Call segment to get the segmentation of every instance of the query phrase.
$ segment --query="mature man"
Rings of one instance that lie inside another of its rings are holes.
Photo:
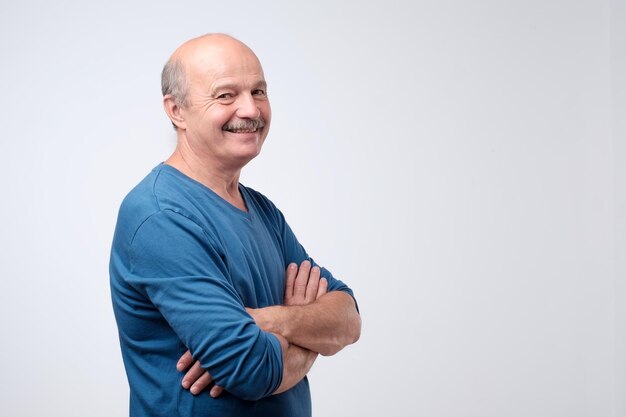
[[[319,354],[331,355],[359,338],[361,324],[351,290],[324,268],[318,267],[299,243],[281,213],[265,196],[238,183],[241,169],[259,153],[270,126],[271,113],[262,68],[256,56],[246,45],[228,35],[210,34],[187,42],[176,50],[163,70],[163,106],[176,130],[178,142],[174,153],[134,188],[121,205],[113,244],[110,269],[112,297],[130,389],[130,415],[135,416],[305,416],[311,415],[310,394],[306,375]]]

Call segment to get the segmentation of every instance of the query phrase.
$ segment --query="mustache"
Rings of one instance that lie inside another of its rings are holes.
[[[223,126],[221,130],[252,130],[259,129],[265,127],[265,120],[261,117],[256,119],[246,120],[241,120],[233,123],[229,123]]]

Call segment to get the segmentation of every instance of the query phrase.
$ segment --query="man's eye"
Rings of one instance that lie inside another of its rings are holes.
[[[225,94],[221,94],[216,97],[219,99],[228,99],[232,98],[232,94],[228,93],[223,93]]]
[[[253,95],[265,95],[265,91],[261,89],[257,89],[252,92]]]

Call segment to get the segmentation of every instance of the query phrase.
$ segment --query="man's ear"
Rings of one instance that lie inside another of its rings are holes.
[[[163,103],[164,109],[173,124],[179,129],[186,130],[186,124],[182,113],[182,109],[175,99],[172,95],[168,94],[163,97]]]

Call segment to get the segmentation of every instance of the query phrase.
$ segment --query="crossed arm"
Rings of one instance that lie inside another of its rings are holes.
[[[326,356],[335,354],[349,344],[356,342],[360,336],[361,320],[352,297],[341,290],[327,293],[327,280],[321,277],[320,268],[312,266],[307,260],[298,267],[295,263],[289,265],[286,272],[286,285],[283,305],[247,310],[261,329],[274,334],[280,342],[283,355],[283,381],[274,394],[278,394],[287,390],[296,385],[308,373],[319,353]],[[189,351],[180,358],[177,367],[179,371],[188,370],[183,379],[182,384],[185,389],[189,389],[194,394],[198,394],[213,382],[211,375],[200,366],[199,362],[194,362]],[[216,385],[211,388],[210,395],[217,398],[224,390]]]

